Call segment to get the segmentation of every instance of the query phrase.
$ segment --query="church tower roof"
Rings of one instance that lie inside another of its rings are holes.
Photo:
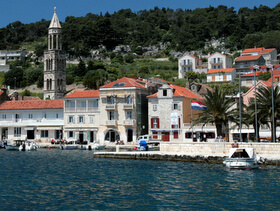
[[[61,26],[58,18],[56,12],[56,7],[54,7],[54,13],[53,17],[49,26],[49,28],[61,28]]]

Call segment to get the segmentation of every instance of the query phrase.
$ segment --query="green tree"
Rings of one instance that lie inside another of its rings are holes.
[[[233,106],[235,102],[233,98],[228,98],[226,97],[226,93],[221,87],[217,86],[216,86],[213,91],[207,90],[207,93],[202,101],[208,109],[204,110],[204,109],[199,113],[198,114],[198,118],[193,121],[194,125],[201,123],[204,125],[207,124],[215,124],[217,132],[218,135],[222,135],[226,134],[228,136],[227,132],[228,130],[228,123],[229,121],[233,122],[237,124],[238,120],[235,115],[236,114],[236,110],[232,109],[232,105]],[[226,131],[222,129],[226,127]]]
[[[258,114],[259,115],[261,119],[268,120],[266,121],[270,123],[271,128],[272,128],[273,123],[272,108],[272,91],[271,87],[263,87],[263,86],[258,89],[257,95],[256,93],[257,99],[257,106],[259,111]],[[274,118],[274,137],[276,137],[276,127],[277,121],[280,117],[280,90],[279,86],[275,86],[273,90],[273,98]],[[273,138],[273,134],[271,129],[271,136]]]

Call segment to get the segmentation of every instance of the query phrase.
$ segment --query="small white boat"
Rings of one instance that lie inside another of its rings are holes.
[[[258,159],[253,148],[237,148],[239,146],[235,144],[235,145],[232,146],[236,148],[231,148],[230,149],[229,156],[224,162],[226,168],[231,169],[254,169],[258,168],[260,163],[262,162],[262,158]]]
[[[37,142],[33,141],[26,141],[26,142],[19,146],[19,151],[34,151],[38,149],[39,148],[41,147],[35,143]]]
[[[88,143],[90,144],[80,145],[79,144],[79,149],[84,150],[102,150],[104,149],[106,145],[102,145],[97,143]]]
[[[76,141],[70,141],[69,143],[65,144],[61,144],[60,147],[61,150],[73,150],[78,149],[78,144],[77,146]]]
[[[20,146],[24,144],[25,144],[25,140],[16,140],[12,143],[8,143],[5,148],[10,151],[11,150],[19,151]]]

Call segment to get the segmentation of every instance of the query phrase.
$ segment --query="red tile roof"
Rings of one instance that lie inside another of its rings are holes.
[[[64,107],[64,101],[62,100],[27,100],[25,101],[6,101],[2,104],[0,106],[0,110],[21,110],[38,109],[63,109]]]
[[[265,47],[261,47],[259,48],[251,48],[243,50],[242,53],[250,53],[259,52],[265,49],[263,48]]]
[[[175,90],[173,96],[176,97],[186,97],[194,99],[201,99],[203,98],[199,95],[186,88],[181,87],[173,84],[171,84],[168,86]],[[155,93],[155,94],[147,96],[148,97],[157,97],[157,93]]]
[[[131,78],[124,77],[122,78],[117,80],[109,83],[99,88],[114,88],[131,87],[135,87],[144,89],[148,89],[146,87],[136,81],[135,79]]]
[[[243,77],[250,77],[254,76],[254,72],[253,72],[246,74],[240,76]],[[280,70],[274,70],[273,72],[273,76],[276,75],[280,75]],[[256,75],[257,77],[260,73],[264,73],[267,71],[256,71]]]
[[[260,54],[269,53],[275,50],[275,48],[271,49],[265,49],[259,53],[262,53]]]
[[[235,61],[240,61],[253,60],[257,60],[263,55],[256,55],[252,56],[242,56],[238,57]]]
[[[63,98],[88,98],[99,97],[99,90],[86,90],[82,91],[76,91],[70,94]]]
[[[232,72],[236,69],[233,68],[227,68],[223,69],[210,69],[207,73],[207,74],[218,73],[223,72],[227,73]]]

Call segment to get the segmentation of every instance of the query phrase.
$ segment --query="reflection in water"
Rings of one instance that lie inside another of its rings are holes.
[[[35,152],[14,152],[1,150],[0,154],[1,170],[0,168],[1,181],[0,185],[1,209],[5,210],[40,209],[52,210],[69,209],[111,209],[116,210],[131,209],[142,210],[146,209],[157,210],[175,209],[202,210],[234,210],[238,209],[255,210],[277,210],[280,206],[278,189],[280,168],[273,166],[264,166],[257,170],[227,170],[222,164],[212,164],[177,162],[157,161],[118,160],[110,159],[93,159],[91,151],[75,151],[45,150],[41,149]]]

